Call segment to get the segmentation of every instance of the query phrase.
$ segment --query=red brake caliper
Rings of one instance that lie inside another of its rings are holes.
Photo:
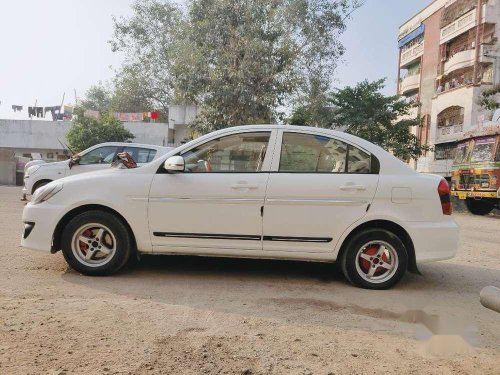
[[[80,248],[80,249],[86,256],[86,253],[89,247],[88,244],[81,241],[79,242]],[[89,229],[82,233],[84,234],[81,234],[85,237],[91,238],[93,234],[92,230]]]
[[[365,254],[371,256],[375,256],[378,250],[378,246],[374,245],[368,247],[362,252]],[[360,266],[365,273],[369,273],[368,272],[370,268],[371,264],[368,260],[361,258],[360,259]]]
[[[370,245],[372,246],[367,247],[363,253],[370,256],[375,256],[379,250],[380,246],[374,245]],[[361,258],[360,259],[360,266],[365,273],[368,273],[371,264],[368,260]],[[388,263],[387,260],[387,256],[385,252],[384,252],[381,258],[384,263]],[[379,272],[381,267],[377,267],[376,273],[377,272]]]

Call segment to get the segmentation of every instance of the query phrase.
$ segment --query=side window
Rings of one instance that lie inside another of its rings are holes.
[[[103,146],[105,147],[100,147],[93,150],[80,157],[79,165],[102,164],[111,164],[117,150],[117,146]]]
[[[348,173],[352,173],[367,174],[371,172],[371,156],[363,151],[349,144],[348,151],[348,167],[347,169]]]
[[[284,132],[283,136],[279,169],[280,172],[289,173],[353,173],[366,174],[371,173],[371,155],[361,150],[356,147],[335,139],[324,136]]]
[[[137,163],[148,163],[153,160],[157,152],[156,150],[152,149],[145,148],[131,147],[124,147],[123,152],[129,153],[136,162]]]
[[[323,173],[338,173],[345,172],[346,167],[347,145],[340,141],[328,137],[313,135],[294,133],[284,133],[283,137],[279,170],[281,172]]]
[[[268,146],[270,136],[270,132],[258,132],[254,133],[245,133],[227,136],[207,142],[182,154],[185,160],[186,166],[186,172],[201,173],[219,172],[248,173],[257,172],[261,170]]]

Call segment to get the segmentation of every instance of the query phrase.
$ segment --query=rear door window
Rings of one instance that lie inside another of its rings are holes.
[[[124,147],[123,152],[126,152],[130,154],[136,163],[147,163],[151,162],[154,158],[157,152],[158,151],[154,149],[144,148],[135,147],[128,146]]]

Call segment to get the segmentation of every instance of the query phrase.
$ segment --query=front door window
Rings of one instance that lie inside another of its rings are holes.
[[[202,145],[188,151],[182,155],[184,157],[186,166],[186,172],[199,173],[251,173],[260,172],[264,161],[270,136],[270,132],[259,132],[255,133],[245,133],[226,136],[207,142]]]

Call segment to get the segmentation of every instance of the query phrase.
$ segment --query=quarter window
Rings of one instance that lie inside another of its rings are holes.
[[[294,133],[283,133],[279,171],[285,173],[371,173],[371,156],[358,148],[347,144],[341,141],[324,136]]]
[[[181,155],[185,158],[186,172],[199,173],[208,173],[212,172],[229,173],[251,173],[261,171],[267,149],[270,136],[270,132],[259,132],[255,133],[245,133],[226,136],[207,142],[202,145],[188,151]]]

